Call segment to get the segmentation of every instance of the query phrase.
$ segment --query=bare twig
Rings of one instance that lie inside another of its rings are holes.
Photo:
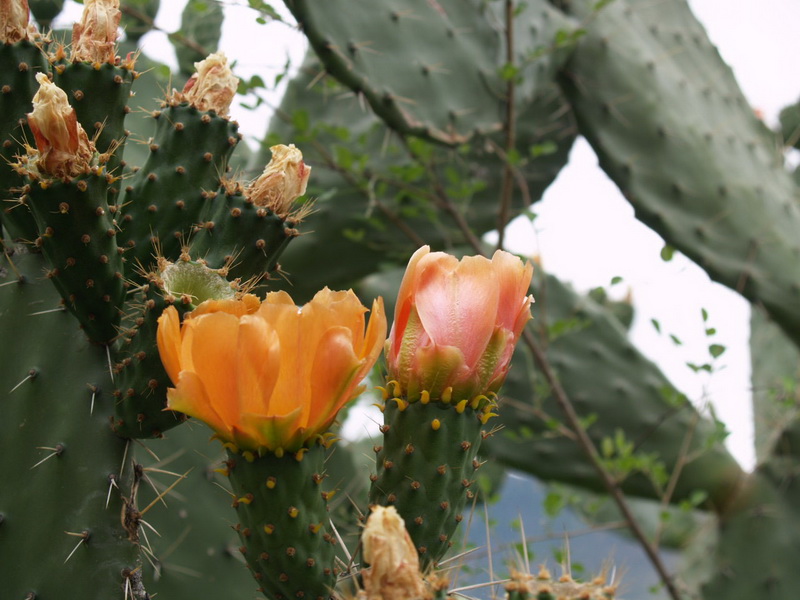
[[[576,434],[577,442],[600,477],[607,491],[619,509],[631,532],[642,547],[665,586],[672,600],[680,600],[681,597],[671,575],[667,570],[656,548],[648,539],[632,512],[618,483],[605,468],[596,447],[582,425],[573,405],[552,369],[547,358],[530,332],[526,329],[523,333],[524,344],[529,348],[538,367],[551,387],[553,395],[567,420],[568,424]]]
[[[508,159],[515,146],[516,117],[515,112],[515,87],[516,75],[514,71],[514,0],[505,0],[506,39],[506,65],[509,69],[506,96],[506,114],[503,126],[505,135],[506,157],[502,183],[502,188],[497,226],[498,230],[498,236],[497,249],[503,248],[506,226],[509,220],[514,186],[514,175],[512,166]]]
[[[171,40],[180,44],[206,57],[210,53],[201,45],[178,32],[167,32],[156,25],[153,19],[146,14],[135,8],[125,4],[120,6],[121,12],[131,17],[139,20],[146,24],[153,30],[165,33]]]

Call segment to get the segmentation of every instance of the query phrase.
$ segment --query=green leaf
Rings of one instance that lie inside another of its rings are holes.
[[[725,352],[726,348],[725,346],[718,344],[713,344],[709,346],[709,352],[713,358],[717,358]]]

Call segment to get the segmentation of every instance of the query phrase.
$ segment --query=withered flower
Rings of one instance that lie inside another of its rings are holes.
[[[7,44],[15,43],[28,38],[29,28],[29,9],[27,0],[0,0],[0,42]]]
[[[361,539],[364,559],[371,567],[362,570],[362,578],[366,600],[411,600],[423,597],[426,590],[421,572],[418,553],[405,527],[404,521],[393,506],[386,507],[374,506],[365,526]]]
[[[252,200],[255,205],[267,207],[280,216],[284,216],[290,212],[292,205],[297,198],[305,194],[307,183],[312,169],[304,163],[302,152],[292,145],[277,145],[271,147],[272,159],[263,172],[246,190],[246,195]]]
[[[72,50],[72,60],[96,63],[114,63],[116,59],[116,45],[121,14],[119,0],[85,0],[81,21],[73,25]]]
[[[210,55],[202,61],[195,63],[196,72],[187,82],[182,92],[173,94],[173,100],[189,102],[199,110],[204,111],[214,110],[218,115],[223,117],[227,116],[229,108],[238,88],[239,80],[232,72],[223,53],[219,52]]]
[[[66,93],[51,82],[45,74],[39,73],[35,76],[41,87],[33,97],[33,111],[26,116],[36,143],[36,150],[31,157],[35,166],[41,173],[64,179],[88,172],[90,168],[90,162],[94,153],[94,148],[82,126],[78,123],[75,111],[69,104]]]

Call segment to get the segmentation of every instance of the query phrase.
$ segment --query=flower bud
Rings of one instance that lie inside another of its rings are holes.
[[[399,384],[403,396],[410,401],[417,401],[425,391],[431,400],[450,402],[471,401],[480,396],[497,392],[507,373],[516,343],[527,321],[531,318],[530,309],[533,298],[528,293],[533,267],[508,252],[497,251],[491,260],[481,256],[468,256],[460,260],[441,252],[432,253],[427,246],[419,249],[411,258],[399,291],[394,321],[386,349],[388,376]]]
[[[37,169],[42,173],[61,178],[69,178],[89,171],[91,159],[94,153],[94,148],[82,126],[78,123],[75,111],[69,104],[66,93],[51,82],[45,74],[39,73],[35,76],[41,87],[33,97],[33,111],[27,115],[29,125],[34,136],[37,151],[32,158]]]
[[[0,42],[6,44],[12,44],[28,38],[29,26],[29,9],[27,0],[0,0]]]
[[[182,92],[173,94],[173,101],[187,101],[201,111],[213,110],[221,117],[226,117],[229,109],[238,87],[239,79],[235,77],[227,63],[227,59],[223,53],[213,53],[202,61],[195,63],[196,72],[187,82]]]
[[[290,212],[292,205],[297,198],[305,194],[307,184],[312,168],[304,164],[301,150],[292,145],[277,145],[271,147],[272,159],[263,172],[246,190],[247,197],[251,199],[255,205],[267,207],[280,216],[284,216]]]
[[[73,25],[72,48],[72,60],[95,63],[114,63],[116,59],[116,45],[121,14],[119,0],[85,0],[81,21]]]
[[[400,516],[394,506],[374,506],[362,534],[361,540],[364,559],[371,567],[361,571],[366,600],[408,600],[424,597],[425,587],[420,569],[419,556]]]

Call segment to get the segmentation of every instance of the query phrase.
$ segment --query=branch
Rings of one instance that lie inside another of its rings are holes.
[[[501,249],[504,244],[506,226],[509,220],[514,186],[514,172],[508,158],[515,146],[516,117],[515,112],[515,85],[516,75],[514,71],[514,0],[505,0],[506,37],[506,65],[510,70],[506,94],[506,114],[504,125],[506,157],[503,175],[501,196],[497,227],[498,231],[497,249]]]
[[[139,20],[146,24],[153,30],[165,33],[170,39],[204,56],[208,56],[209,52],[201,45],[194,41],[177,32],[169,33],[157,26],[152,18],[137,9],[127,5],[122,5],[120,8],[121,12],[131,17]]]

